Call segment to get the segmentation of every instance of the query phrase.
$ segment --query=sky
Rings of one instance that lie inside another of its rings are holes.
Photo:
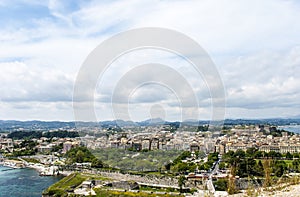
[[[75,80],[83,63],[92,50],[105,40],[121,32],[136,28],[153,27],[168,28],[182,33],[196,41],[208,54],[217,68],[225,89],[226,107],[226,118],[262,118],[291,117],[300,115],[300,2],[295,0],[258,0],[248,1],[204,0],[196,1],[146,0],[106,1],[80,0],[76,1],[0,0],[0,120],[55,120],[70,121],[74,120],[73,107],[73,92]],[[189,62],[169,52],[151,49],[133,51],[120,57],[108,67],[105,73],[99,77],[97,87],[93,93],[95,110],[98,120],[110,120],[118,118],[113,112],[112,97],[120,81],[138,65],[154,62],[168,65],[183,77],[193,90],[185,91],[186,84],[174,83],[179,90],[187,97],[194,95],[198,102],[198,106],[184,106],[172,89],[157,83],[139,84],[127,95],[128,103],[116,103],[119,108],[129,106],[130,120],[137,121],[158,117],[170,120],[181,120],[183,108],[197,108],[198,114],[189,116],[192,119],[210,119],[212,114],[211,95],[204,78],[195,72]],[[148,72],[132,77],[129,82],[152,75]],[[155,80],[166,77],[166,73],[156,74]],[[120,90],[126,90],[125,84]]]

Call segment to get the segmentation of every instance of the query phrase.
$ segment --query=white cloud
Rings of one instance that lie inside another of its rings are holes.
[[[224,67],[227,71],[223,73],[224,79],[228,92],[227,98],[229,107],[239,107],[259,109],[277,107],[288,107],[292,108],[294,107],[299,108],[300,104],[299,100],[300,96],[300,89],[299,85],[300,81],[298,74],[300,71],[300,62],[299,58],[300,52],[299,47],[296,47],[286,53],[280,52],[276,52],[260,53],[245,57],[241,57]]]
[[[71,101],[72,97],[71,97],[73,89],[73,78],[62,72],[58,70],[52,70],[40,68],[33,68],[28,67],[25,63],[19,62],[6,62],[4,63],[0,63],[1,71],[0,75],[1,93],[1,100],[4,102],[14,102],[21,101],[19,102],[27,101],[50,102]]]
[[[33,1],[29,3],[24,1],[0,2],[0,9],[7,9],[12,3],[16,5],[37,6],[48,7],[49,15],[41,17],[34,17],[27,20],[15,16],[16,23],[6,24],[0,31],[0,80],[2,108],[5,112],[0,117],[5,119],[5,113],[9,118],[16,119],[51,119],[49,113],[44,112],[49,110],[46,105],[52,106],[51,112],[55,114],[62,111],[70,120],[70,100],[72,96],[73,83],[81,64],[92,49],[105,39],[118,32],[132,28],[153,26],[158,27],[170,28],[186,34],[202,45],[209,53],[217,64],[227,90],[228,104],[228,117],[235,117],[251,115],[255,117],[266,117],[272,115],[272,110],[282,116],[294,115],[300,108],[299,104],[300,96],[299,79],[298,75],[300,66],[300,20],[300,4],[296,1],[258,1],[213,1],[209,0],[197,1],[140,1],[136,0],[124,1],[91,1],[87,2],[81,1],[74,3],[50,0],[46,2]],[[210,116],[210,95],[204,82],[189,66],[179,59],[164,53],[149,53],[145,52],[119,59],[115,64],[110,66],[99,85],[101,96],[107,100],[96,104],[105,112],[98,117],[106,120],[111,118],[107,104],[113,89],[122,76],[139,64],[150,62],[164,63],[171,66],[184,76],[192,87],[199,99],[201,113],[207,118]],[[149,87],[135,93],[133,100],[140,110],[147,105],[149,110],[154,101],[162,103],[167,110],[166,117],[178,119],[178,106],[177,102],[168,91],[160,93]],[[147,114],[137,109],[136,113],[145,118]],[[34,116],[31,112],[30,107],[35,108]],[[62,110],[58,106],[69,106]]]

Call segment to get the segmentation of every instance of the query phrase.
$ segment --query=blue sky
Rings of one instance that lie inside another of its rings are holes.
[[[160,27],[172,29],[183,33],[195,40],[205,49],[215,63],[223,80],[226,92],[226,118],[249,118],[288,117],[300,114],[300,36],[300,3],[295,0],[214,1],[209,0],[193,1],[141,1],[137,0],[117,1],[50,1],[0,0],[0,89],[0,119],[41,120],[73,120],[72,98],[74,82],[81,65],[89,53],[104,40],[120,32],[135,28],[150,27]],[[209,92],[204,81],[197,76],[185,61],[168,53],[151,50],[140,52],[134,52],[123,57],[110,66],[105,75],[100,78],[98,87],[95,91],[95,103],[98,119],[112,119],[111,106],[107,101],[111,96],[115,86],[122,76],[136,65],[153,61],[170,65],[184,76],[194,89],[194,93],[199,97],[199,119],[209,119],[211,111]],[[170,91],[162,87],[148,85],[135,90],[129,99],[132,103],[131,112],[133,121],[147,119],[157,107],[159,116],[162,110],[168,120],[180,120],[180,110],[177,105],[178,101]]]

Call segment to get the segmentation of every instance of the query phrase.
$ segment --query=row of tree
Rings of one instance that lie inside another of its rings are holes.
[[[255,149],[248,149],[246,152],[242,150],[237,150],[236,152],[230,151],[223,155],[222,160],[219,166],[220,169],[225,168],[230,168],[233,170],[232,174],[242,177],[255,176],[261,177],[265,176],[266,171],[266,167],[270,168],[270,175],[275,175],[273,176],[281,177],[286,171],[290,171],[299,172],[300,168],[299,166],[300,162],[299,158],[295,159],[291,162],[287,162],[287,159],[293,158],[293,155],[289,153],[285,154],[282,154],[272,151],[268,153],[262,152]],[[270,163],[268,165],[264,164],[265,161],[268,161]],[[299,156],[298,154],[294,156]]]
[[[30,139],[37,138],[37,139],[42,137],[51,138],[57,137],[58,138],[72,138],[79,137],[79,136],[78,132],[68,131],[62,130],[64,131],[49,131],[45,132],[39,131],[16,131],[8,134],[7,136],[8,138],[17,139]]]

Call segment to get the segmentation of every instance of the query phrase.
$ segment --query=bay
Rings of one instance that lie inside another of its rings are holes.
[[[42,196],[42,191],[49,187],[51,185],[58,181],[63,177],[59,176],[55,177],[47,176],[39,176],[38,172],[36,170],[32,169],[25,168],[23,169],[15,169],[7,167],[1,166],[0,167],[0,197],[38,197]]]
[[[286,125],[284,126],[279,126],[279,129],[283,129],[287,131],[293,132],[297,134],[300,134],[300,125]]]

